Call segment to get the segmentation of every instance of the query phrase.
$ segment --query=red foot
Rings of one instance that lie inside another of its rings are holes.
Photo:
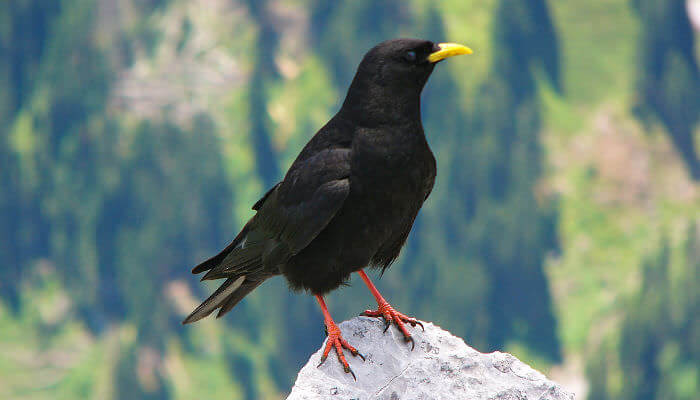
[[[415,346],[415,342],[403,323],[407,323],[414,327],[418,325],[424,330],[422,323],[416,319],[405,315],[397,311],[387,302],[383,301],[378,303],[378,309],[375,311],[371,310],[367,310],[360,314],[361,316],[376,317],[383,317],[385,321],[385,327],[384,332],[386,332],[391,324],[393,322],[402,333],[406,342],[411,342],[412,346],[411,350],[413,350]]]
[[[331,321],[331,323],[326,325],[326,329],[328,336],[326,344],[320,362],[317,367],[320,367],[326,360],[330,352],[331,348],[335,348],[339,360],[343,366],[345,373],[351,373],[356,382],[357,379],[354,373],[350,367],[343,353],[343,348],[348,349],[353,356],[359,356],[364,361],[365,357],[361,354],[342,337],[340,330],[335,323]]]

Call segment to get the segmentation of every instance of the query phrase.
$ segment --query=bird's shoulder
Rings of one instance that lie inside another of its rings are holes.
[[[319,154],[320,153],[330,149],[350,149],[358,128],[351,123],[337,116],[335,116],[324,125],[307,143],[301,151],[290,168],[290,171],[295,169],[301,167],[306,160]]]
[[[333,118],[312,137],[299,154],[288,170],[278,188],[279,195],[289,204],[308,197],[323,184],[335,180],[348,178],[350,174],[352,151],[352,143],[355,133],[355,127],[337,118]]]
[[[344,203],[350,191],[349,175],[350,171],[349,154],[350,150],[345,148],[330,148],[321,150],[299,162],[289,170],[283,181],[274,186],[254,207],[257,212],[253,220],[253,226],[275,237],[292,255],[307,246],[331,220]]]
[[[255,211],[260,211],[265,203],[289,206],[308,200],[323,184],[336,180],[342,180],[349,176],[351,163],[352,143],[356,128],[351,124],[335,116],[312,137],[300,152],[287,171],[283,179],[267,191],[264,196],[257,201],[253,207]]]
[[[350,191],[351,155],[351,132],[342,125],[329,123],[310,140],[288,170],[283,180],[271,188],[253,207],[257,212],[253,220],[253,225],[277,237],[293,252],[298,251],[306,246],[328,223],[342,206]]]

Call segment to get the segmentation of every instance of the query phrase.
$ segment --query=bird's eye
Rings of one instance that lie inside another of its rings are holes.
[[[415,62],[416,60],[416,52],[414,51],[407,51],[404,55],[404,59],[409,62]]]

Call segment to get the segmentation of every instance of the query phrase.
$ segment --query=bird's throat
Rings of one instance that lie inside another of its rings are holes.
[[[355,79],[349,88],[348,93],[338,115],[351,119],[356,124],[366,126],[389,125],[412,123],[420,123],[420,100],[421,88],[384,86],[374,82],[360,81]]]

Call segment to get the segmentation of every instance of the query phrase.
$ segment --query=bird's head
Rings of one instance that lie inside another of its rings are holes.
[[[472,50],[465,46],[453,43],[436,43],[425,40],[404,38],[385,41],[377,45],[367,52],[360,64],[345,101],[345,105],[355,109],[356,113],[372,111],[378,111],[384,114],[396,112],[400,108],[419,106],[420,93],[437,63],[449,57],[465,54],[471,54]]]
[[[372,48],[364,57],[358,69],[358,75],[370,79],[383,86],[391,86],[405,88],[422,89],[437,63],[449,57],[465,54],[471,54],[472,50],[465,46],[453,43],[435,43],[425,40],[404,38],[385,41]]]

